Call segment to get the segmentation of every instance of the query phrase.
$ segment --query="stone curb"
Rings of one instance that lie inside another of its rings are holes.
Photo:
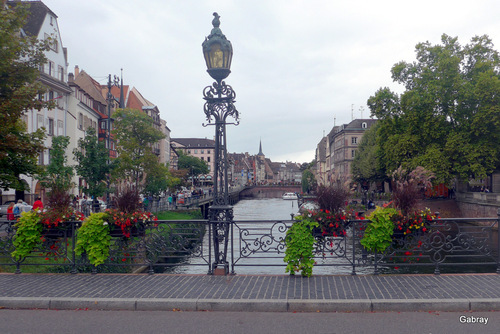
[[[392,311],[397,312],[434,311],[452,311],[456,312],[469,311],[500,311],[500,298],[485,299],[481,298],[473,299],[397,299],[375,300],[368,299],[334,300],[313,300],[283,299],[269,300],[255,299],[247,300],[237,299],[233,300],[223,299],[161,299],[149,298],[145,299],[137,298],[66,298],[44,297],[0,297],[0,308],[15,309],[41,309],[64,310],[86,309],[91,310],[125,310],[148,311],[224,311],[247,312],[369,312],[373,311],[380,312]]]

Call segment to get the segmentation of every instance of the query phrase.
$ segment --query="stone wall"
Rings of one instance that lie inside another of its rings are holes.
[[[500,206],[500,194],[498,193],[467,192],[457,192],[456,195],[456,201],[462,213],[463,217],[473,218],[478,217],[497,217]]]

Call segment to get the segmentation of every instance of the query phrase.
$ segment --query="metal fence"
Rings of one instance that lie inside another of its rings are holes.
[[[325,274],[346,273],[357,274],[375,274],[387,272],[411,272],[424,269],[439,275],[444,268],[460,272],[472,267],[472,271],[495,271],[500,274],[500,237],[498,233],[498,219],[492,218],[434,219],[425,233],[403,237],[394,236],[393,244],[382,254],[369,253],[359,244],[368,220],[353,220],[349,222],[345,237],[330,237],[317,234],[314,249],[316,263],[314,273]],[[26,258],[17,261],[10,256],[14,249],[15,227],[13,221],[0,221],[0,267],[5,271],[24,272],[28,271],[61,272],[127,272],[136,271],[153,273],[170,272],[170,268],[181,266],[199,266],[203,272],[211,273],[212,264],[214,260],[212,240],[213,228],[207,220],[192,220],[188,221],[157,221],[143,229],[133,232],[130,238],[125,238],[119,233],[113,232],[109,258],[105,263],[96,267],[91,266],[85,256],[76,256],[74,249],[80,222],[67,222],[56,229],[45,231],[40,246]],[[234,221],[230,227],[228,259],[232,274],[245,270],[252,272],[252,267],[284,267],[285,239],[286,232],[292,224],[292,220],[277,221]]]

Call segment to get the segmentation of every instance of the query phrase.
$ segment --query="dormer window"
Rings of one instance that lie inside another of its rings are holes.
[[[362,128],[365,129],[367,128],[367,123],[365,122],[362,123]]]

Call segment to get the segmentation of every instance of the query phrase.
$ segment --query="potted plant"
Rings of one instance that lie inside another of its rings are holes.
[[[147,228],[147,224],[154,220],[158,220],[149,212],[143,211],[142,203],[139,195],[135,189],[128,189],[116,195],[114,201],[115,208],[105,210],[106,215],[106,219],[110,225],[111,235],[115,237],[120,237],[129,238],[132,236],[143,236]]]
[[[77,241],[76,243],[75,252],[77,255],[81,255],[85,253],[89,261],[92,265],[97,266],[105,262],[105,260],[109,257],[110,249],[110,240],[111,240],[109,224],[106,220],[106,213],[93,213],[85,219],[78,231]]]
[[[13,239],[14,250],[11,254],[15,261],[20,261],[27,256],[38,246],[42,244],[42,232],[43,226],[40,222],[40,214],[36,211],[30,211],[26,212],[22,212],[18,221],[15,225],[16,229],[16,234],[14,240]]]
[[[296,272],[301,272],[301,276],[310,277],[312,274],[312,270],[315,263],[313,248],[315,240],[312,230],[316,227],[318,227],[318,223],[312,219],[312,214],[304,214],[306,215],[297,216],[296,220],[288,230],[287,229],[285,240],[286,247],[284,260],[287,264],[285,273],[289,271],[290,275],[295,275]]]
[[[377,206],[375,210],[367,217],[369,221],[364,232],[363,238],[359,241],[368,251],[376,253],[383,253],[393,242],[394,225],[390,217],[399,213],[396,209],[389,207],[381,207]]]

